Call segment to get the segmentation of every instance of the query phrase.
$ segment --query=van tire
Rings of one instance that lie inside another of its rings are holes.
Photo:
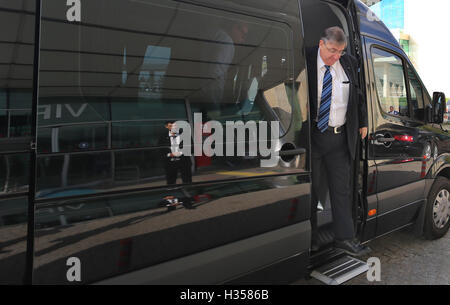
[[[450,199],[450,180],[444,177],[440,176],[435,179],[435,180],[427,198],[427,204],[425,213],[424,234],[425,238],[432,240],[437,239],[442,237],[446,234],[449,229],[450,225],[450,220],[447,220],[447,222],[441,229],[437,226],[434,220],[434,210],[435,202],[439,195],[445,195],[449,196],[448,199]]]

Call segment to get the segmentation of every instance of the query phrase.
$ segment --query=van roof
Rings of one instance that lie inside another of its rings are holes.
[[[357,10],[360,23],[360,31],[362,35],[370,36],[388,43],[393,45],[399,48],[401,48],[397,40],[392,33],[387,27],[376,15],[371,9],[359,0],[355,0]]]

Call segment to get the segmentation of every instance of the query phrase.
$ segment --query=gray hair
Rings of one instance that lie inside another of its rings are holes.
[[[325,42],[331,41],[339,45],[343,45],[343,44],[347,45],[347,38],[344,31],[339,27],[337,26],[333,26],[335,27],[330,27],[324,30],[321,39]]]

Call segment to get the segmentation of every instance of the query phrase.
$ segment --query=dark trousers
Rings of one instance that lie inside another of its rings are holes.
[[[183,183],[192,183],[191,162],[189,157],[183,156],[179,158],[170,158],[166,163],[166,180],[168,185],[176,184],[176,180],[179,172],[181,173],[181,178]],[[173,161],[169,160],[173,159]]]
[[[313,239],[317,237],[317,205],[320,194],[319,190],[321,183],[328,183],[330,193],[330,197],[333,219],[333,228],[336,240],[346,240],[354,238],[354,225],[352,215],[351,192],[350,184],[351,168],[350,154],[348,150],[345,128],[340,134],[334,134],[333,131],[326,131],[322,133],[315,127],[313,127],[312,140],[312,178],[313,188],[311,214],[311,219],[313,234]]]

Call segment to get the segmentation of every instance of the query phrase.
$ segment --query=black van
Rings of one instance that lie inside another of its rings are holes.
[[[1,44],[0,83],[0,284],[55,284],[116,283],[139,284],[288,283],[310,273],[313,267],[342,258],[343,253],[333,248],[332,221],[326,183],[323,187],[319,220],[321,251],[311,254],[311,210],[310,123],[305,48],[317,45],[324,28],[337,25],[344,29],[350,42],[346,51],[359,59],[360,86],[367,101],[369,137],[359,143],[357,161],[352,165],[354,221],[358,239],[363,243],[406,226],[414,225],[418,233],[429,238],[441,238],[450,227],[449,139],[443,120],[445,97],[443,93],[428,94],[412,64],[386,26],[360,1],[270,0],[91,0],[87,1],[33,0],[0,2]],[[195,137],[206,140],[211,134],[210,122],[279,122],[279,140],[268,143],[280,156],[269,166],[261,166],[265,156],[250,154],[251,136],[262,132],[249,126],[244,141],[245,153],[234,157],[214,155],[205,152],[180,159],[181,167],[167,170],[168,122],[185,121],[193,127]]]

